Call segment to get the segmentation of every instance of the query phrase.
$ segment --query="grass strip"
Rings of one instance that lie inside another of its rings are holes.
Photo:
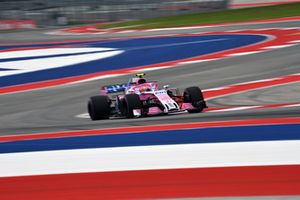
[[[132,21],[106,24],[98,27],[101,29],[113,28],[128,29],[136,29],[159,28],[177,27],[184,26],[202,25],[220,23],[238,22],[242,22],[256,20],[260,20],[278,18],[285,17],[300,16],[300,3],[291,3],[289,4],[275,5],[269,6],[257,7],[245,8],[230,10],[220,11],[201,13],[197,13],[165,17],[155,18],[137,21]]]

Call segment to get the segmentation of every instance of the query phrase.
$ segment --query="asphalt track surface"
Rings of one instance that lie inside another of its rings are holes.
[[[88,82],[43,89],[12,94],[1,95],[0,100],[1,108],[0,113],[1,135],[8,135],[30,133],[37,133],[74,130],[97,129],[121,126],[134,126],[171,123],[182,123],[186,122],[228,120],[256,118],[263,118],[300,116],[300,107],[266,109],[211,113],[188,114],[154,117],[135,119],[116,119],[100,121],[92,121],[88,119],[77,118],[75,116],[86,112],[86,104],[89,97],[95,95],[99,94],[99,89],[103,85],[127,82],[130,75],[125,75],[117,78],[110,78]],[[184,88],[190,86],[197,85],[204,89],[214,88],[234,84],[251,81],[278,77],[284,75],[294,74],[300,72],[300,63],[299,59],[300,45],[290,47],[251,55],[249,55],[229,58],[213,61],[188,65],[156,71],[147,72],[147,78],[158,80],[161,86],[167,84],[174,87]],[[298,102],[299,98],[299,84],[290,84],[284,87],[274,87],[263,90],[257,90],[250,92],[246,92],[236,95],[222,97],[208,101],[208,106],[237,106],[246,105],[248,106],[262,104],[283,103],[289,103]],[[22,38],[19,33],[10,34],[4,42],[9,43],[23,42],[60,40],[65,39],[85,39],[97,36],[94,35],[90,36],[83,35],[77,36],[62,36],[45,35],[39,31],[30,31],[22,33]],[[205,31],[219,31],[241,29],[285,27],[296,27],[300,26],[300,22],[287,22],[280,23],[253,25],[240,25],[224,27],[206,28],[194,30],[185,30],[175,31],[181,33]],[[106,37],[119,36],[126,37],[126,34],[114,35],[101,35],[101,38]],[[155,34],[161,34],[174,33],[174,31],[160,31]],[[153,34],[155,33],[134,33],[136,34]],[[3,44],[3,39],[7,33],[1,38]]]

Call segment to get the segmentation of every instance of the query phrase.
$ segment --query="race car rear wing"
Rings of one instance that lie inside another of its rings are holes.
[[[105,95],[115,93],[121,92],[125,91],[125,90],[127,87],[127,83],[123,83],[125,84],[120,84],[105,86],[102,87],[101,91],[102,95]]]

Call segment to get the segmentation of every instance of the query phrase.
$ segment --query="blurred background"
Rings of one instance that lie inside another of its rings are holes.
[[[87,0],[83,1],[79,0],[54,0],[50,1],[44,0],[0,0],[0,29],[23,28],[28,28],[54,26],[73,25],[87,23],[96,23],[133,20],[145,19],[149,18],[167,16],[190,13],[217,10],[228,8],[229,0],[145,0]],[[15,21],[6,21],[8,20],[17,20]]]

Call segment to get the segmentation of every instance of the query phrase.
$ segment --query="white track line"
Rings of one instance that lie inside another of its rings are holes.
[[[120,77],[118,76],[127,75],[125,74],[109,74],[111,75],[107,74],[109,75],[103,75],[91,78],[78,81],[67,83],[63,85],[71,85],[75,84],[88,82],[98,80],[110,78]]]
[[[83,63],[91,61],[98,60],[118,55],[124,52],[123,50],[103,51],[103,48],[88,48],[87,54],[71,55],[67,55],[73,52],[80,52],[85,50],[85,48],[79,48],[67,49],[61,48],[63,49],[57,49],[58,53],[60,54],[65,51],[64,56],[54,57],[43,57],[34,59],[13,61],[6,61],[0,63],[0,68],[9,69],[9,70],[0,72],[0,77],[37,71],[49,69],[60,68],[66,66]],[[39,53],[36,55],[43,55],[48,53],[49,49],[44,49],[40,50],[36,50],[22,51],[14,52],[12,53],[16,55],[11,54],[12,52],[7,52],[0,53],[1,58],[22,57],[26,54],[31,53],[36,51]],[[50,49],[50,55],[55,54],[56,49],[52,49],[52,52]]]
[[[260,107],[261,106],[238,106],[240,107],[227,108],[218,110],[214,110],[208,111],[206,112],[223,112],[232,111],[236,111],[245,110],[252,109]]]
[[[87,53],[94,53],[107,51],[111,51],[116,50],[112,48],[94,47],[83,47],[81,48],[50,48],[40,49],[24,50],[9,52],[0,52],[0,59],[4,59],[21,58],[26,57],[26,58],[42,56],[50,56],[66,54],[70,54]]]
[[[290,47],[295,46],[295,44],[287,44],[285,45],[281,45],[271,46],[263,47],[263,49],[276,49]]]
[[[293,40],[295,41],[291,41],[288,43],[300,43],[300,40]]]
[[[241,56],[254,54],[258,53],[262,53],[264,51],[248,51],[250,52],[245,52],[235,53],[227,55],[228,57],[235,56]]]
[[[283,106],[284,107],[299,107],[300,106],[300,102],[299,104],[294,104]]]
[[[201,144],[167,145],[128,147],[100,148],[35,152],[16,153],[0,154],[0,177],[23,176],[33,175],[60,174],[74,173],[95,172],[122,171],[137,170],[193,168],[241,166],[258,166],[281,165],[300,164],[300,157],[296,152],[300,152],[300,140],[294,141],[272,141],[250,142],[217,143]]]
[[[134,69],[130,71],[133,73],[138,72],[151,71],[164,69],[172,67],[170,66],[160,66],[158,67],[152,67],[141,69]]]
[[[215,58],[213,59],[203,59],[188,61],[181,62],[179,63],[180,65],[193,64],[205,62],[214,61],[222,58]]]

